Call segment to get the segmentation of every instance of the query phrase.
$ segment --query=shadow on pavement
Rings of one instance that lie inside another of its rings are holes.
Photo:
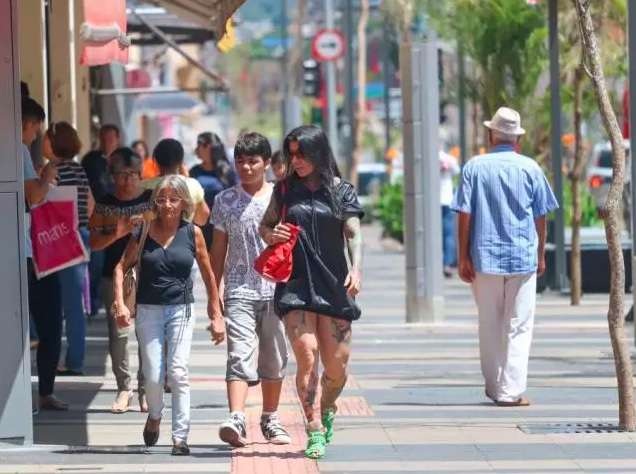
[[[70,410],[65,412],[47,411],[41,410],[34,418],[34,444],[45,444],[84,446],[89,444],[88,422],[88,416],[101,416],[106,413],[110,415],[110,410],[106,408],[89,408],[95,401],[96,397],[107,394],[108,405],[114,397],[116,390],[102,388],[103,383],[94,379],[103,380],[107,370],[108,348],[108,332],[105,318],[92,318],[87,321],[86,348],[84,375],[71,377],[57,376],[55,382],[55,395],[70,404]],[[33,393],[37,397],[37,381],[34,377],[32,384]],[[35,373],[35,354],[32,352],[32,368]],[[62,352],[62,359],[65,353],[64,348]]]

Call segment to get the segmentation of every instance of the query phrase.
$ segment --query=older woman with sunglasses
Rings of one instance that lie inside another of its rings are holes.
[[[188,365],[194,325],[192,267],[196,259],[207,290],[208,302],[207,309],[213,341],[218,344],[224,340],[224,324],[215,280],[201,230],[185,219],[192,214],[193,204],[186,180],[179,175],[169,175],[161,181],[155,191],[154,206],[156,217],[148,226],[147,238],[143,239],[143,232],[137,232],[129,242],[122,258],[115,268],[114,277],[114,309],[119,327],[127,327],[130,323],[131,314],[124,302],[123,282],[125,270],[135,264],[141,244],[140,275],[137,296],[136,329],[140,347],[149,413],[143,432],[145,446],[154,446],[158,440],[163,407],[163,367],[167,366],[168,384],[171,388],[172,404],[172,455],[189,455],[187,440],[190,424],[190,390],[188,376]],[[167,354],[163,351],[164,341],[167,346]]]
[[[132,396],[131,375],[129,367],[128,345],[129,327],[118,327],[111,309],[113,299],[113,272],[128,243],[131,233],[140,226],[144,219],[148,219],[152,216],[151,190],[144,191],[140,185],[142,173],[142,158],[130,148],[119,148],[112,153],[109,159],[109,171],[114,183],[114,192],[103,197],[97,204],[90,221],[90,245],[93,250],[104,250],[104,263],[101,282],[101,293],[106,308],[109,333],[109,350],[112,368],[117,384],[117,396],[110,410],[114,413],[123,413],[128,411]],[[141,368],[140,364],[137,376],[140,411],[144,412],[148,411]]]

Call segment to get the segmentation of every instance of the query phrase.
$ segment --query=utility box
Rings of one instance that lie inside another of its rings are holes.
[[[23,187],[23,171],[21,151],[20,91],[19,60],[17,39],[18,17],[17,12],[18,0],[0,1],[0,111],[0,209],[0,243],[0,326],[0,444],[0,448],[6,444],[29,445],[33,441],[28,324],[27,281],[25,243],[25,201]]]

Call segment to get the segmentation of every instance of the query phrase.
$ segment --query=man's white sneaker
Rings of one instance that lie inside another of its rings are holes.
[[[290,436],[281,423],[277,414],[271,414],[261,416],[260,426],[264,438],[273,444],[284,445],[291,443],[291,438]]]
[[[239,414],[232,414],[228,419],[220,425],[219,432],[219,436],[222,441],[229,444],[234,447],[244,447],[247,443],[246,435],[245,418]]]

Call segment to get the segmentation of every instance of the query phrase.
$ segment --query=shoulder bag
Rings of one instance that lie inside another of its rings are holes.
[[[284,283],[288,281],[291,276],[293,267],[293,250],[296,244],[300,230],[300,227],[294,224],[286,223],[290,230],[291,234],[291,238],[287,241],[268,246],[259,256],[255,261],[254,268],[262,277],[270,281],[278,283]],[[287,190],[287,181],[281,182],[281,197],[283,204],[281,211],[281,223],[285,223],[287,215],[287,206],[284,200]]]
[[[125,273],[123,279],[123,297],[125,306],[129,309],[131,319],[136,317],[136,296],[137,292],[139,275],[140,271],[141,257],[149,230],[150,222],[144,221],[140,238],[138,242],[138,248],[135,263],[128,268]],[[116,318],[117,316],[115,301],[111,307],[111,312]]]

